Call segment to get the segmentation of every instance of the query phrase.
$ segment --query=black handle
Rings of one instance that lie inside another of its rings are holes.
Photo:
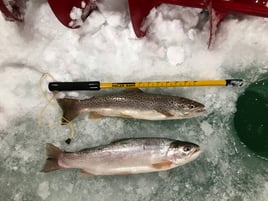
[[[50,91],[79,91],[90,90],[97,91],[95,90],[100,90],[100,82],[98,81],[93,81],[89,82],[50,82],[48,86],[48,87]]]

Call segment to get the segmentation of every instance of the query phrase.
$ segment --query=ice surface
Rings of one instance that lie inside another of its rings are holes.
[[[122,7],[117,10],[113,0],[102,1],[100,12],[95,12],[87,19],[82,28],[77,30],[67,29],[59,23],[46,3],[29,2],[24,25],[19,25],[6,21],[0,15],[0,43],[0,78],[1,82],[0,117],[0,190],[0,200],[32,201],[45,200],[49,201],[70,200],[82,201],[87,200],[153,200],[157,201],[172,200],[191,200],[266,201],[268,196],[268,162],[255,156],[241,144],[235,134],[232,122],[237,98],[245,89],[226,88],[218,87],[162,89],[146,90],[166,94],[180,95],[196,100],[205,104],[207,111],[203,116],[187,120],[156,122],[111,118],[96,120],[88,120],[86,116],[81,116],[74,121],[75,139],[69,146],[63,141],[70,136],[68,127],[58,126],[51,128],[40,128],[37,123],[37,116],[46,102],[39,89],[40,72],[49,72],[59,81],[91,80],[110,81],[133,81],[241,78],[252,81],[264,72],[268,65],[268,22],[258,17],[230,17],[221,24],[213,48],[208,51],[207,44],[209,33],[208,22],[202,30],[194,28],[198,22],[200,10],[164,5],[153,11],[155,18],[148,18],[149,29],[146,37],[139,39],[135,38],[126,10],[122,13]],[[113,140],[128,137],[145,137],[159,136],[191,141],[201,145],[203,152],[198,159],[186,165],[172,170],[169,174],[157,173],[123,176],[83,177],[75,170],[56,171],[46,174],[39,172],[45,160],[45,143],[52,143],[68,151],[75,151],[84,148],[108,143]],[[59,116],[51,105],[44,118],[44,122],[59,121]],[[84,93],[80,95],[92,95],[93,93]],[[172,50],[174,45],[179,51]]]
[[[184,49],[181,47],[171,46],[167,48],[167,58],[170,64],[174,65],[181,64],[184,62]]]
[[[43,200],[47,199],[50,194],[49,189],[49,184],[46,180],[45,182],[43,182],[40,184],[39,185],[37,192],[37,193]]]

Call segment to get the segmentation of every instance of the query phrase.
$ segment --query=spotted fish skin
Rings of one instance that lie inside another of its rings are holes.
[[[134,138],[130,139],[123,139],[110,143],[110,144],[81,150],[77,152],[64,152],[58,148],[51,144],[47,144],[47,160],[41,172],[48,172],[60,169],[76,168],[89,175],[111,175],[134,174],[168,170],[185,164],[197,158],[200,153],[200,147],[194,143],[165,138]]]
[[[205,110],[205,106],[202,104],[192,100],[186,98],[175,96],[155,94],[145,93],[140,90],[136,89],[137,90],[125,91],[126,92],[110,95],[98,96],[94,96],[89,99],[82,100],[70,98],[57,99],[58,104],[62,108],[63,112],[63,123],[67,121],[71,121],[77,116],[81,113],[88,112],[92,118],[111,117],[117,117],[132,118],[148,120],[163,120],[178,119],[191,118],[202,114]]]

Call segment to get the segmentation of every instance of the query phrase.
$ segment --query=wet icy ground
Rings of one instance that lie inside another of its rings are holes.
[[[7,22],[0,16],[1,31],[0,64],[1,95],[0,104],[0,190],[0,200],[32,201],[43,200],[51,201],[62,200],[186,200],[250,200],[263,201],[268,200],[268,162],[257,157],[240,143],[233,128],[233,117],[236,110],[235,105],[237,98],[245,88],[186,88],[147,90],[154,92],[184,96],[206,104],[207,111],[203,116],[188,120],[156,122],[110,118],[89,121],[86,116],[81,116],[74,121],[75,137],[71,145],[64,144],[64,140],[69,137],[69,128],[64,126],[57,126],[53,128],[40,128],[37,123],[37,116],[45,104],[45,99],[41,95],[38,83],[42,72],[48,72],[60,81],[84,80],[123,81],[207,79],[241,78],[251,81],[256,80],[258,76],[266,72],[268,64],[268,19],[243,16],[232,16],[222,23],[213,48],[207,50],[208,24],[201,30],[196,28],[200,10],[169,6],[162,6],[152,12],[148,20],[150,28],[146,38],[137,40],[133,33],[125,5],[119,9],[107,6],[108,1],[104,1],[99,13],[93,13],[80,30],[70,30],[65,28],[56,20],[47,4],[34,2],[29,4],[24,25]],[[83,177],[75,170],[65,170],[44,174],[39,172],[45,160],[45,143],[53,143],[69,151],[75,151],[84,148],[108,143],[113,140],[128,137],[143,137],[145,136],[167,137],[195,142],[202,147],[203,152],[198,159],[184,166],[174,169],[168,173],[158,173],[124,176]],[[45,122],[58,121],[59,117],[52,106],[44,118]]]

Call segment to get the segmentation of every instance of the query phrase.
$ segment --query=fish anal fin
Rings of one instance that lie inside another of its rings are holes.
[[[98,119],[106,117],[105,116],[96,112],[92,111],[94,112],[90,112],[89,114],[89,118],[92,119]]]
[[[167,169],[171,168],[172,162],[170,161],[163,161],[163,162],[152,164],[151,166],[156,169]]]
[[[166,116],[167,117],[172,117],[175,116],[168,111],[163,109],[162,109],[155,109],[156,111]]]
[[[83,169],[80,170],[80,175],[85,176],[95,176],[95,175]]]
[[[125,175],[134,174],[130,171],[124,171],[116,173],[116,175]]]

